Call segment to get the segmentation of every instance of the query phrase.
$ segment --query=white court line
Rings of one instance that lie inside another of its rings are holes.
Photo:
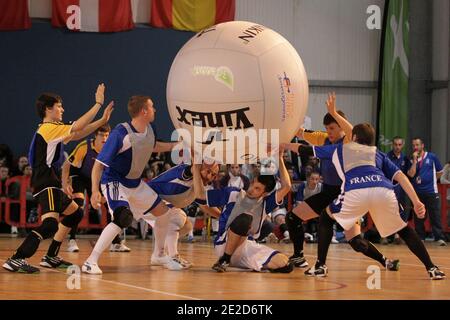
[[[102,279],[91,276],[87,276],[83,275],[82,279],[88,279],[92,280],[101,281],[108,283],[135,289],[146,291],[148,292],[161,294],[175,297],[188,299],[193,300],[203,300],[201,299],[189,296],[172,293],[164,291],[156,290],[138,286],[132,285],[129,284],[116,281]],[[72,274],[68,274],[64,273],[64,272],[46,268],[45,270],[47,271],[54,272],[61,274],[66,274],[68,277]]]

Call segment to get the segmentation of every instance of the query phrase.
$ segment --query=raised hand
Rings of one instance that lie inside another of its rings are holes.
[[[114,109],[114,101],[111,101],[104,110],[103,113],[102,120],[105,122],[103,123],[108,123],[112,113]]]
[[[98,85],[97,90],[95,94],[95,102],[100,104],[103,105],[104,101],[104,99],[105,85],[102,83]]]
[[[333,115],[334,114],[336,113],[336,103],[335,105],[336,100],[336,96],[335,92],[333,92],[328,94],[328,98],[326,102],[327,109],[329,113]]]

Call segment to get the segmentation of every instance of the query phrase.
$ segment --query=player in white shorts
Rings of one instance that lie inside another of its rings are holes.
[[[342,193],[328,208],[328,213],[347,231],[351,229],[359,219],[369,212],[381,236],[386,237],[396,233],[404,240],[408,247],[423,263],[431,279],[436,280],[445,278],[445,274],[433,263],[424,245],[415,231],[406,224],[400,216],[398,202],[393,189],[393,180],[397,181],[405,191],[414,205],[414,210],[418,217],[423,217],[426,209],[419,199],[407,177],[390,161],[388,157],[374,146],[375,140],[375,130],[369,123],[355,125],[352,131],[347,133],[352,136],[352,143],[315,147],[313,147],[314,155],[320,159],[331,159],[337,171],[343,182]],[[325,264],[317,267],[327,270]]]
[[[178,253],[177,249],[179,236],[186,234],[192,229],[192,225],[183,210],[179,210],[177,216],[164,215],[157,217],[152,224],[154,235],[154,250],[151,259],[151,265],[161,265],[171,270],[180,270],[190,268],[192,264],[181,257]],[[203,211],[218,217],[220,211],[216,208],[210,208],[206,206],[204,202],[195,199],[195,191],[193,185],[193,179],[190,165],[184,164],[180,164],[164,172],[147,183],[169,207],[184,208],[194,202],[198,203]],[[208,186],[217,176],[219,169],[219,165],[215,164],[209,165],[204,162],[201,166],[201,178],[204,186]],[[167,255],[165,248],[167,248]]]
[[[267,270],[272,272],[289,273],[294,269],[287,256],[271,248],[257,243],[254,239],[258,238],[262,225],[268,214],[283,202],[283,198],[289,192],[291,187],[290,178],[284,164],[282,156],[280,156],[280,166],[281,188],[275,191],[276,179],[274,175],[259,175],[253,179],[247,191],[232,187],[203,191],[200,175],[200,169],[198,165],[194,165],[193,169],[195,189],[200,191],[196,198],[205,199],[209,207],[223,207],[219,220],[219,229],[215,244],[215,252],[219,258],[212,268],[218,272],[225,272],[228,266],[258,271]]]
[[[99,238],[91,254],[82,266],[82,271],[91,274],[103,274],[98,265],[98,260],[102,252],[111,244],[114,237],[131,224],[133,217],[137,220],[142,218],[147,221],[164,214],[177,215],[178,208],[169,208],[147,184],[141,180],[141,175],[153,152],[165,152],[170,151],[176,143],[165,143],[156,141],[155,135],[150,123],[154,121],[155,113],[152,100],[147,96],[132,96],[128,103],[128,111],[132,121],[119,124],[112,131],[102,150],[96,159],[92,172],[92,192],[91,203],[94,208],[99,208],[102,200],[102,194],[106,197],[110,214],[114,220],[106,226]],[[98,189],[101,183],[102,193]]]

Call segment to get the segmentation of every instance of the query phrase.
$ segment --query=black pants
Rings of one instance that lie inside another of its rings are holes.
[[[439,240],[446,240],[442,229],[441,216],[441,207],[440,198],[439,194],[432,193],[430,194],[418,194],[420,201],[425,205],[426,209],[426,215],[424,219],[420,219],[414,214],[415,229],[421,239],[424,240],[426,236],[424,224],[426,217],[429,216],[433,234],[436,241]]]

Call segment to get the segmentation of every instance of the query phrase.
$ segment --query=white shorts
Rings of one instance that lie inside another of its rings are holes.
[[[112,216],[115,209],[122,206],[129,207],[133,215],[134,219],[138,220],[142,218],[149,223],[156,218],[149,212],[161,202],[161,199],[155,191],[142,181],[140,183],[136,188],[128,188],[116,181],[114,182],[110,182],[101,185],[102,192],[106,199],[108,204],[109,212]]]
[[[271,215],[272,217],[272,222],[275,223],[278,216],[283,216],[284,218],[287,214],[287,212],[286,208],[277,208],[276,210],[272,211]]]
[[[257,243],[256,241],[247,239],[234,252],[231,257],[230,266],[233,267],[248,269],[251,269],[255,271],[260,271],[270,260],[275,254],[279,253],[279,251],[273,249],[263,245]],[[224,254],[226,243],[227,236],[228,230],[215,242],[220,243],[215,245],[215,252],[218,257],[220,257]]]
[[[330,210],[332,215],[341,226],[346,230],[351,229],[359,219],[369,212],[373,221],[376,226],[378,231],[383,238],[393,234],[402,229],[407,225],[401,218],[399,211],[399,207],[397,199],[393,190],[381,187],[368,188],[352,190],[347,192],[342,196],[333,202],[330,206]]]

